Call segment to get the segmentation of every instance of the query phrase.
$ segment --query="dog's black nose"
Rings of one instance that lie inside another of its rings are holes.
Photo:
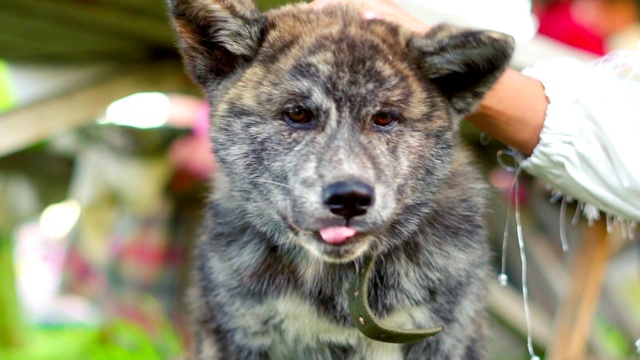
[[[372,187],[360,181],[342,181],[331,184],[323,189],[323,200],[333,214],[339,215],[348,220],[356,216],[362,215],[366,213],[368,208],[373,204],[374,198],[374,191]]]

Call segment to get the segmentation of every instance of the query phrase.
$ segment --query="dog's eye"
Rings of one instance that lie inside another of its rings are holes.
[[[371,120],[373,124],[377,127],[383,128],[387,128],[392,126],[396,124],[398,120],[398,116],[390,112],[381,111],[373,115]]]
[[[311,116],[310,111],[306,109],[301,107],[294,107],[284,112],[284,115],[287,121],[293,125],[303,125],[309,123],[311,120]]]

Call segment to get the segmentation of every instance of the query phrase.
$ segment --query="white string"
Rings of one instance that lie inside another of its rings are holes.
[[[628,232],[627,222],[623,219],[619,218],[620,225],[621,229],[622,238],[625,239],[629,239],[631,236],[629,230]]]
[[[565,196],[562,192],[549,189],[551,190],[551,194],[550,203],[554,203],[555,204],[558,200],[563,198]]]
[[[559,222],[560,230],[559,228],[560,234],[560,238],[563,252],[569,252],[569,247],[568,242],[566,238],[566,213],[567,195],[563,195],[560,210],[560,217]]]
[[[580,201],[578,201],[574,215],[571,223],[572,223],[573,226],[575,226],[579,223],[580,217],[580,213],[583,206],[583,203]]]
[[[614,219],[612,215],[607,214],[606,217],[606,225],[607,233],[611,234],[613,231],[614,223]]]
[[[502,286],[507,286],[508,282],[508,276],[506,273],[506,255],[508,239],[509,231],[509,222],[511,210],[511,200],[515,187],[517,180],[517,173],[513,179],[512,183],[511,183],[507,197],[507,209],[506,213],[502,245],[501,268],[501,271],[498,277],[499,284]]]
[[[527,330],[527,345],[529,353],[531,356],[531,360],[539,360],[539,357],[535,353],[533,346],[531,332],[531,324],[529,304],[527,278],[527,265],[524,242],[524,238],[522,230],[522,226],[520,218],[519,203],[519,183],[516,181],[515,188],[516,195],[515,198],[515,210],[516,228],[520,254],[522,278],[522,289],[523,301]],[[518,169],[515,175],[516,180],[517,179],[521,169]]]
[[[536,354],[533,347],[529,301],[527,279],[527,265],[521,219],[519,205],[519,182],[520,168],[517,153],[511,150],[500,150],[497,154],[497,160],[501,167],[514,174],[514,178],[508,193],[508,203],[502,247],[502,265],[501,272],[498,277],[499,282],[503,287],[507,285],[508,278],[506,274],[506,248],[508,236],[508,222],[510,215],[511,199],[514,195],[514,207],[516,226],[516,230],[520,255],[521,265],[521,275],[523,304],[527,331],[527,348],[532,360],[541,360]],[[503,158],[505,156],[511,157],[514,161],[514,166],[506,164]]]

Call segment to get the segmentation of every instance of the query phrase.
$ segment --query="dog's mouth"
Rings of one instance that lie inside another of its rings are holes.
[[[303,247],[313,255],[325,261],[341,263],[350,261],[358,257],[369,248],[372,238],[366,226],[364,227],[360,224],[342,224],[330,221],[326,221],[324,225],[319,228],[313,229],[305,229],[291,221],[287,221],[289,229],[294,235],[297,243]]]
[[[319,231],[320,238],[326,243],[330,245],[340,245],[345,243],[351,238],[356,235],[357,231],[351,227],[345,226],[338,226],[334,227],[330,227],[324,228]]]
[[[366,233],[362,233],[350,227],[344,226],[338,226],[324,228],[310,233],[306,236],[301,236],[301,245],[312,253],[325,261],[341,263],[350,261],[360,256],[369,246],[370,238]]]

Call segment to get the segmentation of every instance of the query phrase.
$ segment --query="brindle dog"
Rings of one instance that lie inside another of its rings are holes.
[[[191,296],[195,344],[193,356],[198,359],[385,359],[483,359],[484,309],[489,253],[484,239],[485,185],[457,134],[462,117],[473,109],[505,68],[513,51],[514,41],[505,34],[440,25],[422,35],[381,20],[361,20],[357,6],[330,6],[316,11],[298,3],[261,14],[250,0],[170,0],[169,7],[188,75],[203,89],[211,106],[211,135],[219,165],[207,210],[205,224],[195,252],[194,281]],[[369,306],[382,323],[406,329],[445,325],[441,334],[410,344],[390,344],[369,339],[357,331],[349,317],[347,290],[365,256],[378,256],[371,276]]]

